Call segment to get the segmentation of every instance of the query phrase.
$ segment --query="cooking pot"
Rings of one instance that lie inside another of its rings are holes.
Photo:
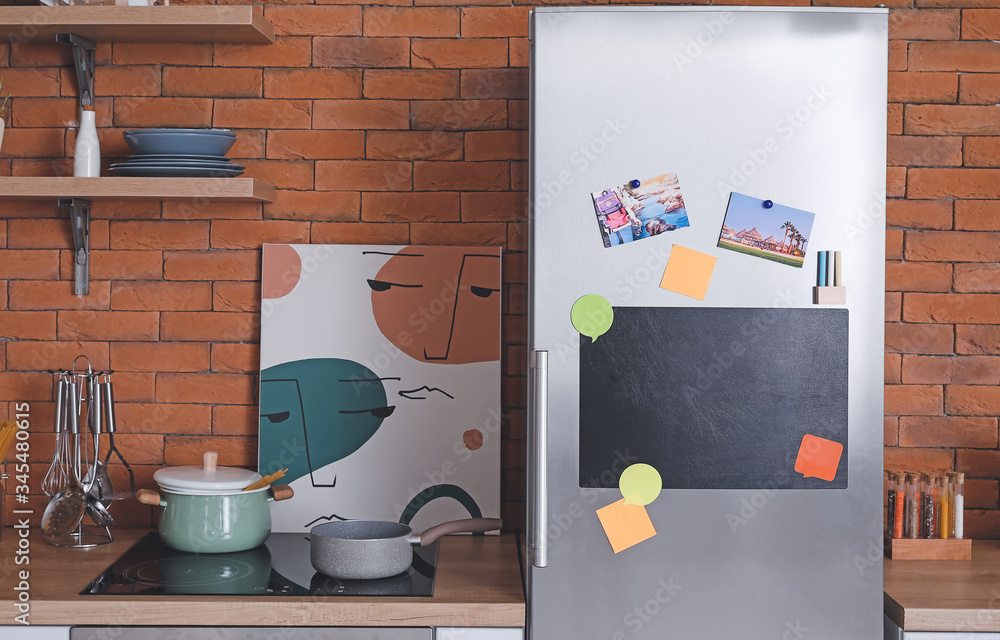
[[[164,543],[174,549],[198,553],[230,553],[254,548],[263,543],[270,534],[271,522],[269,502],[291,498],[294,491],[287,485],[269,486],[249,491],[241,490],[262,477],[255,472],[239,468],[217,467],[217,451],[208,451],[204,454],[202,467],[189,466],[160,469],[153,476],[163,493],[145,489],[137,491],[136,496],[141,503],[164,507],[159,526],[159,534]]]
[[[329,577],[348,580],[385,578],[402,573],[411,565],[413,558],[413,544],[426,546],[446,534],[460,532],[481,532],[499,529],[503,525],[500,519],[473,518],[446,522],[419,533],[414,533],[411,527],[400,523],[376,521],[341,521],[324,523],[313,527],[310,532],[310,561],[317,571]]]

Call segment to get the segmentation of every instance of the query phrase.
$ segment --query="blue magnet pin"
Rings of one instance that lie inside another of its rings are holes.
[[[763,207],[767,209],[769,209],[773,207],[773,201],[769,200],[764,200],[763,203]]]
[[[629,183],[630,187],[634,189],[639,187],[641,183],[640,184],[640,180],[634,179]]]

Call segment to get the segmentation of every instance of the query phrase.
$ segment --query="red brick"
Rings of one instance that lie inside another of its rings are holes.
[[[905,130],[909,134],[946,135],[993,135],[1000,134],[1000,106],[960,105],[908,105],[905,112]]]
[[[907,171],[905,167],[888,167],[886,174],[886,198],[903,198],[906,194],[906,179]]]
[[[364,155],[365,136],[362,132],[350,131],[278,130],[269,132],[267,143],[267,158],[274,159],[309,160],[318,159],[339,159],[360,157]]]
[[[965,166],[978,167],[1000,167],[1000,137],[969,137],[965,138],[964,153]]]
[[[355,221],[359,219],[359,214],[361,198],[359,192],[307,191],[277,190],[275,202],[265,205],[265,217],[275,219],[337,221]]]
[[[186,312],[162,312],[160,322],[161,326],[159,338],[163,340],[230,342],[254,341],[259,339],[259,315],[250,313]]]
[[[370,6],[365,8],[364,23],[364,35],[370,37],[390,37],[394,36],[411,37],[453,37],[458,35],[460,27],[459,12],[458,8],[434,8],[386,7]]]
[[[943,389],[941,385],[886,385],[885,390],[885,415],[942,415],[943,401]]]
[[[163,72],[163,94],[167,96],[179,96],[237,98],[261,97],[262,93],[262,72],[258,69],[245,69],[198,67],[164,67]]]
[[[955,264],[954,290],[963,293],[1000,293],[1000,265],[988,263],[984,264]]]
[[[261,129],[244,129],[239,131],[237,139],[234,145],[227,155],[234,159],[258,158],[263,157],[265,145],[265,130]],[[238,164],[245,164],[242,161]]]
[[[207,282],[192,283],[188,282],[151,281],[131,282],[114,282],[111,297],[111,305],[114,310],[157,311],[169,310],[188,311],[207,310],[211,309],[211,284]]]
[[[974,74],[960,74],[959,102],[973,104],[995,104],[1000,102],[1000,73],[992,74],[978,73]]]
[[[366,223],[335,222],[331,223],[315,223],[312,227],[311,242],[315,244],[409,244],[409,225],[405,224],[379,223]]]
[[[59,70],[55,68],[10,68],[4,69],[3,98],[9,94],[13,97],[11,104],[18,104],[13,98],[24,97],[57,97],[61,94],[59,90],[60,80]]]
[[[393,160],[397,159],[454,160],[463,159],[463,134],[456,132],[435,131],[431,132],[417,131],[374,131],[367,134],[366,156],[371,159],[380,159]]]
[[[961,384],[995,385],[1000,384],[1000,357],[994,356],[955,356],[952,360],[952,383]]]
[[[260,301],[261,295],[259,282],[240,282],[214,281],[213,286],[213,310],[225,312],[237,311],[256,312],[260,311]]]
[[[915,71],[950,71],[973,72],[994,72],[1000,65],[1000,44],[991,42],[914,42],[909,44],[909,69]]]
[[[43,157],[62,155],[65,141],[65,131],[60,129],[36,128],[6,128],[3,138],[2,152],[4,156],[12,158],[20,158]]]
[[[952,449],[886,447],[884,451],[884,468],[891,471],[906,471],[910,472],[917,471],[950,471],[952,468],[954,453]]]
[[[213,373],[162,373],[157,375],[156,386],[156,402],[173,402],[219,404],[248,404],[253,402],[253,377],[248,375]]]
[[[903,71],[907,69],[907,47],[908,43],[904,41],[889,41],[888,67],[889,71]]]
[[[412,179],[412,169],[409,162],[380,161],[376,160],[340,161],[316,161],[316,189],[320,190],[355,189],[365,191],[404,191],[411,189]]]
[[[996,418],[957,417],[953,416],[941,417],[910,417],[904,416],[899,418],[899,445],[906,447],[954,447],[977,448],[996,448],[998,443],[998,426]]]
[[[463,221],[527,221],[527,193],[516,192],[470,192],[462,194],[461,210]]]
[[[993,41],[1000,40],[1000,9],[967,9],[962,12],[962,23],[961,36],[963,40],[982,40]]]
[[[964,505],[966,509],[996,509],[998,505],[998,498],[1000,498],[1000,483],[994,480],[970,479],[966,478],[964,487],[965,493]]]
[[[528,37],[529,13],[529,7],[513,7],[483,8],[463,7],[461,11],[461,32],[463,37],[468,38],[474,37],[481,38],[503,38]]]
[[[264,95],[268,98],[299,99],[329,99],[362,98],[362,71],[357,69],[291,69],[269,68],[264,70]]]
[[[199,128],[212,126],[212,100],[205,98],[143,97],[118,97],[115,101],[114,125],[121,127],[180,127]]]
[[[887,107],[887,133],[890,135],[898,135],[903,133],[903,119],[904,105],[896,103],[890,103]]]
[[[261,205],[256,203],[238,202],[210,202],[200,199],[189,201],[167,201],[162,203],[162,219],[193,220],[202,219],[206,220],[229,219],[261,219],[262,215]]]
[[[960,13],[956,10],[898,9],[889,12],[889,38],[904,40],[956,40],[959,36]]]
[[[492,160],[527,160],[527,151],[528,137],[525,132],[509,131],[473,131],[465,134],[465,160],[471,161]]]
[[[157,65],[163,64],[186,65],[205,65],[212,64],[212,45],[206,44],[187,44],[180,46],[175,43],[162,43],[141,42],[137,43],[114,43],[113,48],[113,59],[115,65],[144,65],[148,64]]]
[[[268,220],[266,221],[214,221],[212,227],[212,248],[233,249],[258,248],[264,243],[272,243],[291,244],[307,242],[309,237],[309,222]]]
[[[71,341],[36,341],[13,341],[6,343],[6,370],[11,371],[25,370],[30,371],[43,371],[69,368],[76,357],[80,355],[86,355],[95,369],[109,369],[109,352],[108,343]]]
[[[263,45],[214,44],[214,66],[249,67],[309,67],[312,60],[312,37],[298,37],[282,36],[277,38],[273,44]]]
[[[462,98],[478,100],[497,99],[528,99],[528,69],[467,69],[462,71]]]
[[[889,100],[893,102],[914,103],[954,103],[958,94],[959,75],[955,73],[937,72],[889,72]]]
[[[504,162],[421,162],[414,162],[414,172],[413,176],[414,190],[504,190],[510,188],[510,174],[509,165]]]
[[[902,259],[903,255],[903,231],[899,230],[889,229],[886,232],[886,259]]]
[[[912,200],[890,199],[886,201],[886,224],[895,227],[905,227],[917,229],[950,229],[952,225],[952,200]]]
[[[20,98],[10,104],[11,110],[9,124],[17,128],[47,127],[62,128],[70,127],[74,128],[78,127],[79,101],[75,98]],[[112,121],[111,117],[112,99],[108,98],[97,98],[95,105],[97,128],[111,126]]]
[[[909,195],[914,198],[937,198],[941,197],[982,199],[1000,198],[1000,169],[914,169],[909,172]]]
[[[162,253],[158,251],[92,251],[90,255],[90,274],[93,279],[121,280],[134,279],[142,280],[151,279],[159,279],[162,275]],[[72,278],[73,271],[72,266],[73,251],[64,251],[65,267],[62,273],[63,277],[67,279]]]
[[[212,126],[233,128],[244,127],[271,127],[281,129],[308,129],[311,125],[311,103],[305,100],[251,99],[215,99],[215,108]]]
[[[13,310],[103,309],[110,309],[110,283],[106,281],[90,281],[90,294],[75,296],[73,283],[68,281],[11,281],[8,286],[8,309]]]
[[[962,166],[962,138],[958,137],[924,136],[889,136],[887,147],[887,164],[891,166],[902,166],[906,167],[923,166]]]
[[[153,312],[99,311],[79,311],[69,310],[58,312],[58,335],[61,340],[98,340],[117,341],[156,340],[159,329],[158,313]]]
[[[459,194],[452,192],[431,192],[385,193],[374,192],[362,194],[361,220],[368,222],[453,222],[459,220]]]
[[[245,251],[218,251],[168,252],[164,253],[163,277],[168,280],[260,280],[260,252],[255,250]]]
[[[455,101],[416,101],[411,104],[414,129],[447,130],[483,130],[505,128],[507,120],[507,104],[505,100],[459,100]]]
[[[889,322],[885,327],[886,352],[932,354],[952,354],[955,341],[955,330],[951,325],[894,323]]]
[[[159,65],[116,66],[100,66],[95,68],[95,94],[102,96],[157,96],[161,94],[161,74]],[[64,70],[66,76],[76,74],[71,67]]]
[[[321,101],[317,100],[314,104],[313,126],[318,129],[409,129],[409,109],[407,101],[371,100],[331,100]]]
[[[955,211],[955,228],[970,230],[1000,230],[1000,201],[973,201],[965,200],[956,202]]]
[[[163,249],[208,249],[209,221],[113,221],[110,228],[112,249],[138,250]]]
[[[249,159],[242,162],[246,167],[246,176],[265,180],[273,184],[279,189],[291,189],[304,190],[313,188],[313,162],[307,161],[267,160]]]
[[[965,472],[968,477],[979,477],[996,478],[997,463],[1000,462],[1000,451],[979,451],[972,449],[959,449],[956,453],[956,463],[955,467],[956,471]]]
[[[59,252],[55,250],[6,250],[0,249],[0,279],[47,279],[59,277]]]
[[[195,372],[208,370],[210,366],[210,347],[206,343],[160,342],[152,341],[150,342],[121,342],[112,344],[110,350],[111,368],[117,371],[146,372]]]
[[[974,324],[1000,324],[1000,296],[991,294],[912,293],[904,295],[903,320],[911,322],[928,322]]]
[[[433,68],[462,69],[483,68],[490,69],[507,65],[507,41],[502,39],[422,39],[416,38],[411,41],[412,65],[417,68]]]
[[[1000,327],[993,325],[958,325],[955,329],[955,352],[962,354],[1000,354]]]
[[[506,240],[506,226],[501,223],[469,223],[411,223],[410,240],[412,244],[463,245],[481,245],[496,246],[503,245]]]
[[[966,509],[965,514],[965,537],[972,539],[987,540],[994,540],[1000,538],[1000,512],[996,511],[983,511]],[[989,3],[995,2],[995,0],[971,0],[975,1]],[[936,0],[939,1],[956,1],[954,0]]]
[[[47,401],[52,398],[52,377],[49,373],[19,372],[0,373],[0,400],[20,402]]]
[[[884,418],[884,442],[885,446],[896,446],[898,442],[898,424],[899,418],[886,416]]]
[[[996,416],[1000,411],[1000,387],[993,385],[986,386],[972,385],[951,385],[946,388],[945,397],[945,405],[947,413],[954,415]]]
[[[887,292],[885,295],[885,314],[887,322],[899,322],[901,318],[902,293]]]
[[[256,375],[259,371],[259,346],[254,344],[215,344],[212,348],[211,358],[213,371],[219,372],[242,373],[248,373]]]
[[[57,321],[56,312],[18,311],[6,311],[0,310],[0,337],[12,340],[54,340],[57,335]]]
[[[212,411],[212,433],[218,435],[229,435],[257,437],[259,426],[259,418],[257,408],[253,406],[233,405],[215,405]]]
[[[508,41],[508,63],[510,67],[528,67],[530,62],[530,43],[528,38],[510,38]]]
[[[256,466],[257,457],[256,438],[242,438],[231,436],[222,438],[181,436],[168,436],[165,440],[164,463],[168,465],[200,465],[204,451],[209,450],[216,450],[220,453],[218,462],[219,466],[239,466],[249,468]]]
[[[362,35],[362,8],[358,6],[319,6],[294,4],[292,5],[267,5],[265,11],[265,16],[274,26],[277,34],[284,36],[329,36]]]
[[[915,262],[893,262],[886,262],[886,291],[915,291],[946,292],[951,290],[952,278],[952,265],[939,263]],[[906,304],[909,304],[909,296],[906,296]]]
[[[317,67],[389,68],[394,67],[408,67],[410,62],[410,42],[408,38],[329,37],[315,37],[313,48],[313,65]]]
[[[887,384],[900,384],[902,381],[901,371],[902,365],[902,354],[884,353],[884,382]]]
[[[389,69],[369,69],[364,72],[364,94],[365,98],[406,99],[453,99],[459,97],[459,71],[406,69],[395,70]]]
[[[900,382],[908,384],[948,384],[952,382],[954,356],[902,355]]]
[[[906,260],[973,262],[1000,262],[1000,233],[957,231],[907,231],[906,252]]]
[[[188,404],[148,403],[116,403],[116,419],[131,433],[162,434],[202,434],[211,423],[211,409],[210,405]]]

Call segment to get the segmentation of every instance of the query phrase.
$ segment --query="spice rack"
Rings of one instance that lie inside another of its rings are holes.
[[[893,559],[958,560],[971,560],[972,541],[964,537],[964,473],[937,473],[885,472],[884,479],[886,494],[885,544],[886,554]]]

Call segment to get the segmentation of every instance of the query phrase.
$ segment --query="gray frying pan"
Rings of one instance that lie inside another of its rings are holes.
[[[313,567],[319,572],[332,578],[345,579],[379,579],[396,575],[406,570],[412,562],[413,552],[412,545],[427,546],[443,535],[460,532],[483,532],[501,529],[502,520],[477,518],[449,521],[428,529],[421,533],[414,533],[411,527],[400,523],[377,521],[348,521],[330,522],[314,526],[310,532],[310,557]]]

